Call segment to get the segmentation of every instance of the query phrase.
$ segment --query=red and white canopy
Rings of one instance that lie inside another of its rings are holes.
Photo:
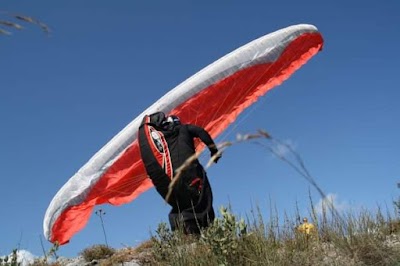
[[[323,45],[323,38],[315,26],[302,24],[288,27],[264,36],[249,43],[226,55],[197,73],[170,91],[151,106],[130,123],[100,150],[76,173],[69,180],[58,192],[51,202],[45,214],[43,227],[46,238],[53,243],[57,242],[62,245],[68,242],[72,236],[85,226],[95,205],[107,203],[117,205],[128,203],[153,186],[151,180],[147,177],[140,155],[137,137],[138,128],[144,115],[160,111],[165,113],[178,115],[184,123],[189,123],[204,127],[214,138],[224,131],[238,116],[241,112],[274,87],[280,84],[289,77],[312,57],[320,51]]]

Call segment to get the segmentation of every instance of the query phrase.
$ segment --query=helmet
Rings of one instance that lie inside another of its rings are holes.
[[[166,119],[167,123],[169,123],[175,125],[180,125],[181,123],[181,122],[179,117],[174,115],[170,115],[169,117],[168,115],[167,121]]]

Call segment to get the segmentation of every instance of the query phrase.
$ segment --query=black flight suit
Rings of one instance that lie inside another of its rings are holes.
[[[173,208],[169,214],[169,218],[172,230],[176,229],[177,224],[181,223],[186,233],[195,234],[200,234],[199,228],[205,228],[214,220],[215,216],[212,204],[212,191],[205,170],[196,158],[191,164],[184,168],[173,191],[175,202],[171,204]],[[203,128],[193,125],[186,124],[182,125],[176,125],[169,130],[163,132],[168,145],[171,156],[172,164],[175,170],[185,163],[187,159],[195,154],[195,146],[194,139],[199,138],[209,148],[212,157],[218,151],[210,135]]]

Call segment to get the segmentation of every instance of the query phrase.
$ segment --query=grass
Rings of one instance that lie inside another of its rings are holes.
[[[374,215],[366,211],[361,211],[358,215],[347,214],[345,218],[318,216],[313,222],[318,228],[316,233],[308,236],[297,232],[295,221],[285,218],[281,225],[276,224],[280,217],[271,218],[265,222],[260,214],[250,221],[246,222],[239,220],[225,208],[221,208],[221,215],[210,228],[204,231],[199,238],[188,237],[178,232],[173,233],[168,230],[165,224],[161,224],[152,239],[153,243],[151,265],[400,265],[400,241],[399,220],[385,216],[379,211]]]
[[[332,201],[327,200],[322,206],[322,213],[317,213],[310,193],[309,200],[310,208],[309,221],[315,225],[316,230],[309,235],[299,232],[297,228],[301,219],[297,204],[295,206],[296,213],[294,217],[290,217],[285,213],[281,214],[275,209],[271,207],[269,219],[264,218],[259,208],[250,211],[250,215],[245,220],[234,215],[229,208],[221,207],[219,216],[208,229],[203,229],[200,236],[185,235],[179,230],[171,233],[168,225],[164,223],[159,224],[157,229],[150,239],[136,247],[132,247],[116,250],[105,245],[96,245],[86,249],[80,253],[85,260],[87,265],[95,263],[104,266],[119,265],[134,260],[142,265],[279,265],[400,265],[400,200],[393,202],[395,212],[378,210],[374,212],[363,210],[343,213],[339,213],[333,205]],[[263,130],[256,134],[239,136],[236,142],[224,143],[225,147],[245,141],[252,141],[273,154],[292,168],[318,191],[321,197],[326,199],[326,196],[309,173],[301,157],[288,145],[275,139]],[[40,266],[50,265],[57,266],[62,266],[63,262],[57,259],[56,252],[59,246],[55,246],[53,251],[49,252],[49,256],[55,256],[55,262],[49,263],[45,260],[36,260],[33,265]],[[0,266],[11,266],[18,265],[15,250],[9,259],[0,259]],[[276,144],[286,149],[287,153],[279,153]]]
[[[23,30],[26,26],[31,24],[40,27],[43,32],[47,34],[50,34],[50,29],[46,24],[39,20],[29,16],[3,11],[0,10],[0,36],[3,35],[12,35],[14,32]]]
[[[131,247],[111,252],[105,252],[108,247],[96,245],[83,251],[91,256],[85,256],[87,263],[96,260],[101,266],[120,265],[124,262],[135,260],[141,265],[269,265],[400,265],[400,221],[397,213],[390,215],[379,210],[374,213],[363,209],[357,213],[346,213],[339,217],[335,216],[335,212],[329,211],[327,207],[322,214],[310,212],[311,222],[318,228],[313,234],[306,235],[297,231],[299,213],[293,219],[285,215],[281,217],[276,213],[266,221],[259,210],[251,211],[252,215],[245,220],[236,216],[227,208],[221,207],[219,216],[211,226],[203,231],[200,236],[185,235],[180,231],[171,232],[167,223],[160,223],[157,229],[150,239],[135,248]]]

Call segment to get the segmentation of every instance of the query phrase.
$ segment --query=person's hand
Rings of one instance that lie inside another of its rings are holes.
[[[211,158],[215,164],[216,163],[218,162],[218,161],[222,156],[223,155],[219,152],[216,152],[211,154]]]

